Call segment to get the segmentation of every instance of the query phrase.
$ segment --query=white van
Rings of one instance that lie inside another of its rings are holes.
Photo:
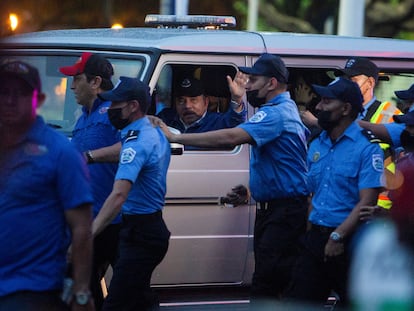
[[[155,113],[159,106],[174,108],[174,85],[181,74],[188,71],[198,76],[203,82],[208,94],[217,105],[211,108],[221,112],[227,108],[229,94],[225,75],[235,75],[238,66],[251,66],[263,52],[278,54],[283,58],[293,77],[306,76],[318,85],[332,79],[334,70],[343,67],[347,58],[353,56],[364,56],[375,62],[381,70],[381,80],[375,92],[379,100],[395,102],[394,91],[408,88],[414,81],[414,41],[372,38],[356,38],[333,36],[284,33],[267,33],[211,29],[163,28],[93,29],[47,31],[25,34],[4,38],[0,43],[0,55],[2,59],[16,58],[29,62],[39,69],[47,99],[39,112],[51,125],[69,136],[80,110],[70,89],[70,80],[58,72],[59,67],[73,64],[83,51],[100,53],[110,60],[115,70],[114,82],[121,76],[137,77],[150,85],[153,95],[153,106],[150,113]],[[255,201],[236,208],[228,208],[220,204],[220,199],[236,184],[249,184],[249,145],[242,145],[230,150],[177,150],[172,157],[168,175],[168,188],[164,213],[167,224],[172,234],[167,256],[154,273],[151,283],[155,286],[234,285],[250,284],[253,267],[253,255],[252,238],[255,213]],[[249,106],[248,117],[254,114],[253,108]],[[292,89],[296,86],[292,80]]]

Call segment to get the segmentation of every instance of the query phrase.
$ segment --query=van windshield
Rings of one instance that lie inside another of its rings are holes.
[[[82,106],[77,103],[73,92],[71,89],[72,77],[67,77],[59,72],[59,67],[73,65],[78,59],[80,55],[39,55],[35,56],[27,55],[22,56],[4,57],[2,55],[1,61],[20,60],[29,63],[37,68],[39,72],[42,84],[42,90],[46,95],[46,99],[43,105],[38,110],[38,114],[42,116],[49,125],[55,128],[59,131],[70,137],[76,121],[81,114]],[[136,59],[119,59],[107,57],[114,67],[114,74],[112,81],[115,85],[118,80],[119,76],[140,77],[144,66],[144,58]]]

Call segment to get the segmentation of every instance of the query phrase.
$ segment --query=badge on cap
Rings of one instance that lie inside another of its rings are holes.
[[[184,88],[190,88],[191,86],[191,82],[190,80],[186,78],[187,79],[185,79],[182,81],[180,86]]]
[[[136,151],[132,148],[126,148],[126,149],[122,151],[120,159],[120,163],[122,164],[126,164],[130,163],[134,160],[136,153]]]
[[[353,66],[354,65],[356,60],[354,59],[349,59],[346,64],[345,67],[345,68],[349,68]]]

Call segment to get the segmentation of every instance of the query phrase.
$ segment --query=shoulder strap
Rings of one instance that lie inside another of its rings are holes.
[[[368,109],[366,114],[363,119],[364,121],[368,121],[369,122],[381,104],[381,102],[377,100],[368,108]]]
[[[366,129],[362,129],[361,131],[364,136],[372,143],[381,143],[381,140],[375,136],[375,134],[371,131]]]

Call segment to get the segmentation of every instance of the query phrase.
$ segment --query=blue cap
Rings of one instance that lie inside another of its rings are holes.
[[[271,77],[275,77],[279,82],[284,83],[288,83],[289,73],[283,61],[279,56],[271,54],[265,53],[264,52],[254,64],[253,67],[239,67],[239,70],[244,73],[252,75],[264,76]]]
[[[3,78],[6,79],[10,76],[14,76],[19,78],[25,81],[31,88],[40,92],[42,88],[41,86],[41,82],[38,70],[34,67],[27,63],[20,61],[12,61],[1,64],[0,69],[0,75],[3,82]]]
[[[98,94],[98,95],[102,100],[116,102],[128,101],[133,100],[137,100],[142,106],[146,107],[150,105],[150,87],[138,79],[129,77],[121,76],[118,82],[112,90]]]
[[[396,91],[394,92],[397,97],[402,100],[414,100],[414,84],[412,84],[409,89],[405,90]]]
[[[396,123],[403,123],[403,124],[411,126],[414,125],[414,110],[403,115],[394,115],[393,118]]]
[[[312,86],[314,90],[318,95],[322,97],[334,99],[338,99],[344,102],[350,103],[356,111],[363,112],[363,98],[358,84],[348,79],[339,77],[333,81],[327,86],[313,85]]]
[[[376,65],[375,63],[364,57],[356,57],[354,58],[350,58],[346,61],[345,68],[337,70],[337,72],[341,72],[347,76],[348,77],[353,77],[359,75],[364,75],[368,77],[372,77],[377,81],[378,81],[379,75],[379,69]]]

